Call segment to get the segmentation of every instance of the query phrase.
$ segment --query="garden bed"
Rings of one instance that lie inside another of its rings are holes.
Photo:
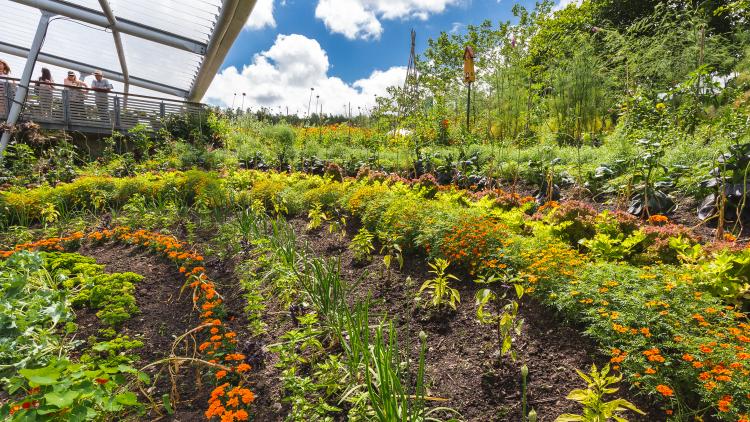
[[[98,264],[104,264],[107,272],[134,272],[144,277],[142,281],[136,284],[135,298],[140,311],[121,327],[120,333],[142,341],[144,346],[134,351],[141,357],[135,364],[143,366],[169,357],[176,337],[189,331],[200,323],[191,301],[187,294],[179,295],[185,279],[173,265],[135,246],[115,244],[103,245],[86,245],[80,249],[79,253],[96,258]],[[187,366],[179,372],[174,384],[179,401],[171,404],[175,411],[169,420],[182,421],[204,420],[205,404],[210,394],[211,386],[201,381],[201,370]],[[160,400],[163,394],[170,394],[173,385],[166,370],[166,365],[153,367],[147,372],[154,380],[156,373],[160,374],[158,381],[149,393]],[[81,328],[81,333],[85,338],[86,332],[95,332],[99,327],[95,316],[89,312],[78,312],[78,320]],[[154,418],[158,416],[152,411],[144,417]]]

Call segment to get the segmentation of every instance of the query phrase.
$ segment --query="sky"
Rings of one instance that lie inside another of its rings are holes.
[[[388,86],[403,85],[409,56],[410,30],[415,29],[417,36],[417,54],[424,52],[429,38],[435,38],[442,32],[464,32],[469,24],[479,24],[487,19],[495,22],[513,20],[512,7],[516,2],[533,9],[535,0],[257,0],[255,7],[204,97],[202,102],[224,107],[238,107],[243,106],[255,110],[261,107],[269,108],[274,112],[304,115],[315,110],[328,114],[342,114],[351,107],[352,113],[368,113],[374,105],[376,96],[385,96]],[[118,69],[118,64],[111,37],[91,36],[91,29],[62,20],[53,25],[70,25],[70,34],[77,36],[76,42],[68,42],[51,33],[44,45],[64,43],[57,50],[68,51],[71,45],[85,52],[99,51],[102,68]],[[25,58],[4,56],[18,76],[23,68]],[[153,57],[144,60],[158,60],[162,74],[169,71],[170,57]],[[51,67],[55,81],[59,82],[65,77],[66,69]],[[29,15],[32,20],[25,25],[28,39],[33,35],[35,16]],[[127,5],[147,4],[148,0],[127,0]],[[581,0],[558,0],[558,8]],[[131,87],[131,93],[154,93],[135,87]],[[206,0],[181,0],[185,6]],[[122,84],[113,81],[115,91],[122,91]],[[38,77],[42,64],[37,64],[33,77]],[[177,18],[170,21],[175,25],[180,24]],[[103,41],[99,45],[90,43],[96,40]],[[96,7],[95,0],[85,0]]]
[[[258,0],[246,27],[236,41],[203,100],[214,105],[239,107],[242,103],[242,93],[246,93],[244,105],[251,108],[266,107],[285,113],[306,115],[309,103],[312,109],[322,108],[324,113],[342,113],[351,103],[354,114],[359,106],[363,113],[373,106],[376,95],[384,95],[388,86],[403,84],[409,56],[409,33],[412,28],[417,32],[417,53],[424,51],[428,39],[437,37],[441,31],[464,32],[467,24],[480,24],[485,18],[495,22],[513,19],[511,9],[516,2],[509,0]],[[520,0],[516,1],[532,9],[534,0]],[[564,5],[572,0],[563,0]]]

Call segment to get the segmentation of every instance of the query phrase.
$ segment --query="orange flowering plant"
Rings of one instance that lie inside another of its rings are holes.
[[[494,217],[465,215],[460,217],[442,234],[442,238],[432,243],[439,245],[439,249],[434,251],[454,263],[468,270],[470,274],[476,274],[480,269],[484,272],[499,273],[506,273],[518,266],[514,260],[518,255],[512,229]]]
[[[546,243],[539,245],[537,250],[527,250],[525,254],[529,262],[522,273],[527,281],[534,283],[542,300],[557,307],[572,318],[586,321],[588,333],[610,352],[613,369],[620,370],[631,383],[649,392],[669,410],[687,408],[686,398],[698,393],[703,403],[711,405],[721,420],[735,420],[750,411],[750,326],[745,315],[711,295],[699,290],[691,272],[680,267],[666,266],[637,268],[623,263],[589,263],[584,267],[577,253],[563,246]]]
[[[254,394],[248,389],[244,387],[245,375],[252,369],[244,354],[237,353],[237,333],[229,328],[222,318],[226,315],[223,304],[223,300],[215,288],[215,283],[209,279],[203,266],[204,256],[187,249],[187,245],[172,236],[141,230],[134,231],[128,227],[121,226],[113,229],[106,229],[92,232],[86,235],[78,232],[69,236],[38,241],[20,245],[10,251],[0,251],[0,257],[6,258],[20,250],[63,250],[67,247],[78,246],[83,238],[95,242],[114,241],[145,247],[164,256],[175,264],[186,278],[186,285],[193,289],[192,300],[201,317],[201,330],[207,331],[207,339],[197,347],[215,370],[212,376],[217,384],[222,383],[211,396],[206,414],[207,419],[217,418],[224,422],[249,420],[249,407],[254,399]]]

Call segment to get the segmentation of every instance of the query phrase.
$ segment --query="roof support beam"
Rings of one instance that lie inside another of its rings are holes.
[[[32,44],[31,48],[26,54],[27,59],[20,82],[15,91],[14,99],[6,121],[6,128],[3,132],[0,138],[0,162],[10,139],[11,129],[16,123],[20,115],[25,102],[33,70],[39,55],[46,36],[51,14],[47,12],[42,12]]]
[[[123,74],[113,70],[103,69],[84,63],[63,58],[58,56],[45,53],[38,53],[38,61],[49,64],[66,68],[80,72],[90,74],[98,69],[105,73],[107,78],[116,81],[125,83],[125,78]],[[131,85],[159,92],[184,98],[188,96],[188,91],[179,88],[131,76],[127,79]],[[0,41],[0,53],[8,54],[23,57],[30,57],[30,50],[22,47]]]
[[[115,30],[121,33],[130,35],[201,55],[206,54],[208,46],[204,43],[185,37],[135,22],[119,18],[113,26],[110,21],[104,13],[60,0],[11,0],[17,3],[47,11],[53,14],[64,16],[94,25]],[[255,3],[251,0],[250,3]]]
[[[256,3],[256,0],[224,0],[218,20],[209,43],[207,51],[192,86],[188,99],[190,101],[200,101],[211,83],[234,41],[242,30]]]
[[[116,29],[117,25],[117,20],[109,4],[108,0],[99,0],[99,2],[103,12],[107,18],[110,24],[110,28],[112,28],[112,33],[116,48],[124,82],[124,92],[128,94],[129,88],[129,74],[123,46],[119,31]]]

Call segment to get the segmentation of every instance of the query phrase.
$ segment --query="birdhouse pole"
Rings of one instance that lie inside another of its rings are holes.
[[[467,132],[470,132],[471,91],[472,84],[476,79],[474,64],[475,55],[471,46],[466,46],[464,53],[464,82],[467,83],[468,90],[467,91],[467,100],[466,123]]]

